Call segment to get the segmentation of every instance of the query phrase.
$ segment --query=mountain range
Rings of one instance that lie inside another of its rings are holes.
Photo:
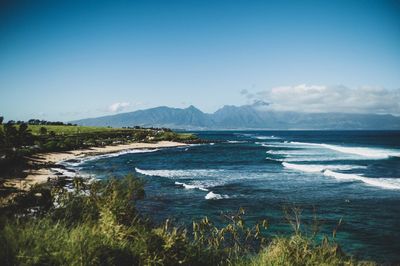
[[[268,104],[261,102],[256,102],[253,104],[240,106],[226,105],[213,113],[205,113],[193,106],[186,108],[173,108],[164,106],[131,112],[123,113],[113,115],[70,121],[79,125],[92,126],[103,126],[120,127],[131,126],[154,127],[166,127],[174,129],[197,130],[205,130],[212,129],[216,130],[231,129],[240,130],[257,129],[306,130],[310,129],[317,130],[400,130],[400,117],[387,114],[383,115],[377,114],[335,113],[310,113],[279,111],[274,111],[267,108]]]

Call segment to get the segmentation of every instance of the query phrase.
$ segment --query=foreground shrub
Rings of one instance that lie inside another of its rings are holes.
[[[269,245],[256,256],[250,260],[240,263],[244,265],[252,265],[256,266],[261,265],[327,265],[376,265],[371,262],[361,262],[347,256],[342,252],[337,244],[331,243],[325,238],[321,243],[317,244],[315,242],[308,238],[299,234],[296,234],[290,237],[275,237]]]
[[[329,243],[327,239],[317,245],[312,239],[304,237],[297,230],[292,237],[276,237],[269,241],[263,236],[268,222],[263,221],[253,226],[247,226],[243,218],[244,210],[240,209],[237,213],[224,215],[228,225],[221,228],[216,227],[207,217],[193,224],[193,228],[189,231],[185,228],[177,228],[168,219],[162,226],[155,226],[139,215],[134,203],[144,197],[143,182],[131,176],[120,179],[111,179],[107,181],[87,184],[81,179],[73,180],[74,190],[68,191],[62,187],[54,189],[51,193],[46,193],[47,197],[51,196],[54,206],[49,208],[47,199],[44,211],[25,212],[9,217],[0,217],[0,257],[1,265],[354,265],[359,263],[344,255],[336,244]]]

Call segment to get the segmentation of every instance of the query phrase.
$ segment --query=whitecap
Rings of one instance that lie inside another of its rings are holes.
[[[365,177],[361,175],[353,174],[348,174],[340,173],[329,170],[326,170],[322,173],[326,176],[333,177],[336,179],[341,180],[353,180],[360,181],[368,185],[379,187],[385,189],[400,189],[400,178],[373,178]]]
[[[170,178],[191,177],[213,177],[218,173],[222,172],[224,170],[206,169],[199,169],[177,170],[146,170],[135,167],[135,171],[138,173],[149,176],[157,176]]]
[[[277,137],[273,135],[269,136],[256,136],[254,137],[260,140],[271,140],[282,139],[279,137]]]
[[[204,191],[209,191],[209,190],[203,187],[204,186],[192,185],[180,182],[175,182],[175,185],[183,186],[186,189],[198,189]]]
[[[313,146],[320,147],[336,151],[343,153],[352,154],[361,156],[376,159],[385,159],[391,157],[400,157],[400,151],[396,150],[378,148],[356,147],[352,147],[335,145],[320,143],[316,143],[294,142],[290,142],[291,144],[298,145]]]
[[[247,141],[232,140],[227,140],[227,143],[235,144],[242,143],[247,143]]]
[[[205,196],[205,199],[209,200],[213,200],[226,199],[230,197],[227,195],[223,195],[215,193],[211,191]]]
[[[318,156],[322,153],[317,153],[312,151],[302,150],[269,150],[265,153],[276,155],[283,155],[300,156]]]
[[[365,166],[349,165],[318,165],[300,164],[296,164],[284,162],[282,162],[282,165],[286,168],[299,171],[306,172],[314,173],[323,172],[326,170],[349,170],[354,169],[365,168]]]

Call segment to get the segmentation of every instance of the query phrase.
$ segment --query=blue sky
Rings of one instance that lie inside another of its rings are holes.
[[[283,110],[290,105],[290,110],[317,112],[335,111],[346,97],[347,105],[340,106],[340,111],[400,114],[400,3],[395,1],[170,1],[40,1],[22,2],[9,0],[0,3],[0,114],[7,119],[21,119],[38,118],[52,120],[67,120],[111,114],[163,105],[186,108],[190,103],[207,112],[212,112],[225,104],[246,104],[256,99],[268,101],[276,109]]]

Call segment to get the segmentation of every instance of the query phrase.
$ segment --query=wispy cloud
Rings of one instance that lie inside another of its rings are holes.
[[[128,102],[117,102],[112,104],[108,107],[108,111],[113,112],[118,112],[126,110],[127,108],[131,106],[132,105]]]
[[[366,113],[387,114],[400,115],[400,89],[390,90],[384,88],[374,87],[361,87],[354,89],[341,85],[334,86],[314,85],[303,85],[275,87],[271,89],[258,92],[254,94],[247,92],[240,93],[249,99],[249,95],[254,95],[256,99],[265,101],[269,103],[268,108],[279,111],[316,112]]]

